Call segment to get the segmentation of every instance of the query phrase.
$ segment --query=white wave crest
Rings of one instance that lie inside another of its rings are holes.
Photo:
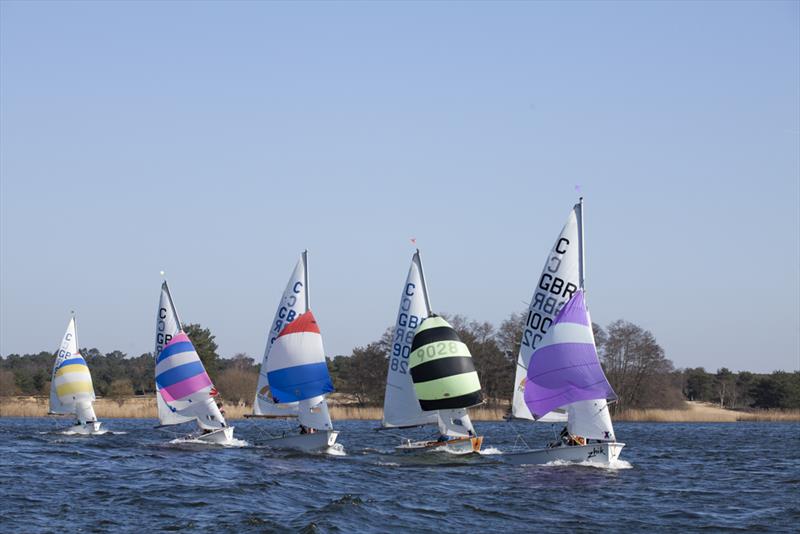
[[[343,446],[337,443],[325,450],[326,454],[334,456],[347,456]]]
[[[558,459],[541,465],[548,466],[582,466],[602,469],[617,470],[632,469],[633,465],[626,461],[618,459],[608,463],[600,463],[588,461],[571,461]]]

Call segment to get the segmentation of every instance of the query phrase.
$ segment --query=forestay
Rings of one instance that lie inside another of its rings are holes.
[[[419,250],[413,256],[401,297],[399,308],[395,324],[393,341],[387,376],[382,426],[387,427],[405,427],[437,423],[438,419],[435,413],[422,411],[415,392],[410,370],[409,361],[415,330],[424,319],[428,317],[428,301],[427,289],[422,279],[422,268]]]
[[[254,415],[271,416],[298,416],[299,405],[295,402],[277,405],[273,400],[270,390],[269,378],[267,374],[267,364],[272,346],[284,327],[299,316],[307,311],[307,255],[305,251],[296,265],[283,293],[267,335],[267,341],[260,369],[253,411]]]
[[[585,303],[583,290],[578,290],[558,314],[534,354],[527,372],[527,380],[524,397],[527,406],[534,417],[539,417],[557,408],[567,408],[568,418],[568,429],[571,434],[593,439],[614,440],[613,430],[606,406],[606,399],[615,399],[616,396],[603,371],[597,353],[591,323]]]
[[[275,404],[299,402],[299,415],[301,424],[321,430],[332,428],[324,395],[334,390],[328,371],[320,330],[311,309],[284,327],[273,345],[266,363],[266,370],[271,390],[272,400]]]
[[[213,385],[192,343],[183,331],[166,282],[162,284],[157,318],[155,354],[156,354],[156,387],[159,419],[162,425],[172,425],[194,420],[203,429],[213,430],[225,427],[226,423],[211,394]]]
[[[55,361],[52,374],[50,396],[50,413],[61,414],[75,413],[80,423],[95,422],[96,418],[92,404],[95,399],[91,375],[86,362],[79,352],[75,320],[73,316],[69,322]]]

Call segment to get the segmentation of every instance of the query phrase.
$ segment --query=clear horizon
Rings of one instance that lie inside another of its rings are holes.
[[[81,345],[135,356],[152,351],[161,270],[165,271],[181,319],[211,328],[225,358],[242,352],[260,361],[268,328],[284,286],[303,248],[309,250],[311,301],[330,357],[378,339],[393,322],[416,239],[423,258],[433,309],[495,324],[526,308],[548,252],[580,192],[586,201],[587,299],[594,321],[604,327],[620,318],[650,330],[675,366],[755,371],[800,369],[800,2],[359,3],[5,2],[0,3],[0,355],[55,350],[75,309]]]

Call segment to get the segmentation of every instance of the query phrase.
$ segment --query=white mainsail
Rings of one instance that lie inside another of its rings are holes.
[[[415,251],[401,297],[400,304],[396,320],[388,370],[384,405],[382,427],[406,427],[437,423],[439,419],[436,412],[423,412],[417,399],[409,368],[409,358],[415,330],[422,320],[428,317],[429,303],[419,251]]]
[[[557,313],[580,286],[579,271],[580,240],[579,236],[578,213],[580,205],[576,205],[571,212],[547,259],[534,291],[525,320],[516,369],[512,402],[512,417],[530,420],[534,419],[524,401],[524,388],[527,370],[531,356],[542,340]],[[543,421],[566,421],[566,414],[551,412],[538,420]]]
[[[267,335],[267,341],[261,365],[256,393],[253,406],[253,415],[266,416],[297,416],[299,412],[299,406],[297,402],[279,404],[274,402],[271,395],[267,373],[267,365],[271,349],[275,341],[284,327],[308,310],[307,287],[307,253],[305,250],[297,263],[283,293]]]
[[[585,261],[583,243],[583,199],[573,208],[546,261],[530,304],[522,337],[515,378],[515,387],[512,402],[512,416],[516,418],[534,419],[524,399],[524,392],[528,366],[537,349],[544,344],[546,335],[556,316],[562,308],[584,284]],[[559,422],[568,421],[568,428],[571,433],[586,437],[613,436],[606,398],[575,402],[564,407],[565,413],[551,412],[535,420],[542,422]]]
[[[437,412],[437,423],[440,434],[452,437],[457,437],[476,436],[475,431],[466,408],[462,408],[451,410],[441,410]]]
[[[326,400],[324,396],[320,395],[310,399],[302,400],[298,402],[298,420],[301,425],[319,430],[332,430],[333,426]]]
[[[195,419],[200,428],[207,430],[215,430],[228,426],[211,394],[214,387],[197,353],[188,337],[183,330],[165,280],[161,288],[160,299],[156,321],[155,368],[158,412],[160,422],[163,426],[181,424]]]
[[[50,413],[57,414],[75,414],[79,422],[83,424],[97,420],[92,404],[95,399],[91,375],[87,365],[80,353],[78,343],[75,316],[71,317],[54,363],[51,382],[50,399]]]

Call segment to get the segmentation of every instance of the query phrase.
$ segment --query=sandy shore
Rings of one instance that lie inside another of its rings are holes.
[[[614,417],[614,421],[665,422],[726,422],[749,421],[800,421],[800,410],[784,411],[770,410],[746,412],[723,409],[707,403],[687,402],[684,410],[632,410]],[[157,418],[157,412],[155,396],[137,396],[117,399],[101,398],[96,401],[95,408],[98,418]],[[45,397],[21,396],[0,397],[0,417],[42,417],[47,415],[49,398]],[[334,393],[329,403],[332,418],[341,420],[352,419],[379,420],[382,416],[382,409],[378,407],[360,407],[345,396]],[[470,410],[471,419],[478,421],[501,421],[507,409],[503,407],[496,408],[478,407]],[[234,420],[241,419],[252,411],[250,406],[243,404],[236,405],[226,403],[224,407],[227,419]]]

